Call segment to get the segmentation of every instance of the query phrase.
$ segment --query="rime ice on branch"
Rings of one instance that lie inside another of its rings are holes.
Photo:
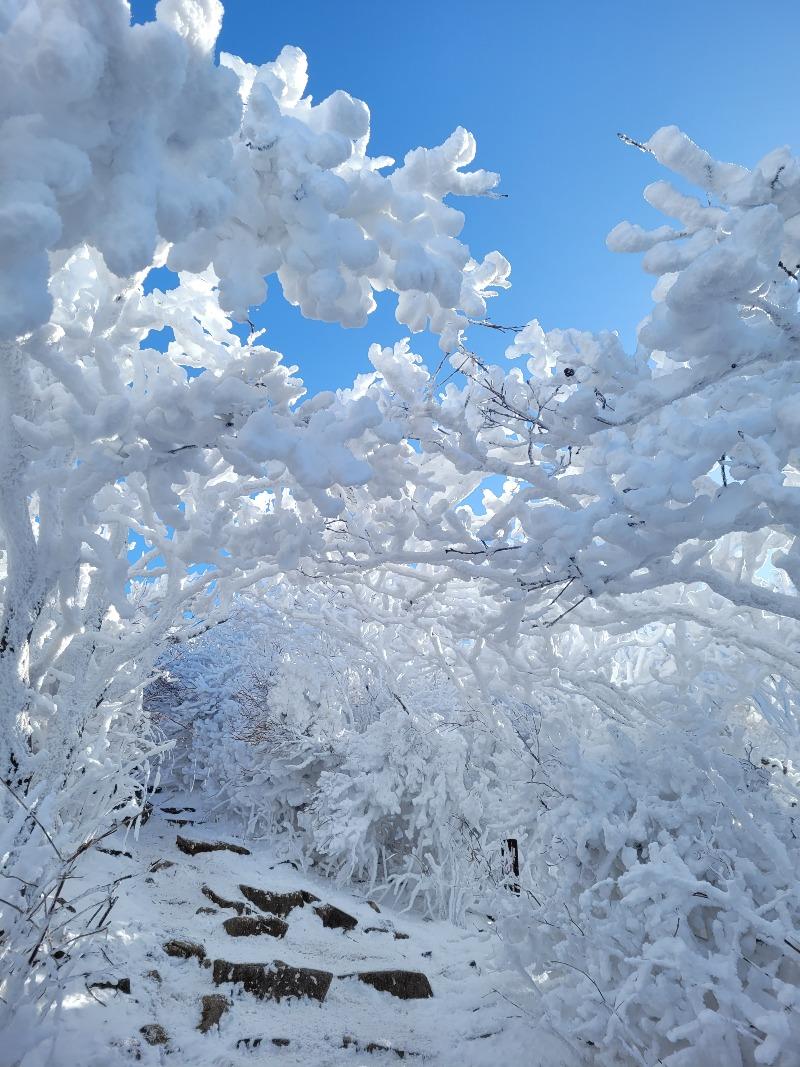
[[[374,306],[374,290],[398,292],[398,320],[416,331],[429,324],[452,347],[468,316],[483,316],[493,286],[506,286],[510,266],[497,252],[477,263],[458,239],[465,217],[443,201],[448,194],[483,195],[499,180],[487,171],[464,171],[476,155],[474,137],[460,127],[438,148],[411,151],[401,166],[384,175],[392,159],[368,157],[369,109],[341,90],[315,105],[306,95],[306,58],[298,48],[285,47],[274,62],[257,67],[224,53],[218,66],[212,56],[223,10],[218,1],[159,0],[155,22],[131,26],[128,4],[62,0],[47,4],[29,0],[0,27],[0,59],[8,89],[0,103],[0,197],[0,338],[10,339],[43,325],[49,317],[48,281],[53,253],[61,258],[85,242],[98,250],[113,273],[126,279],[165,259],[176,270],[201,272],[211,265],[220,279],[221,307],[240,321],[266,297],[265,276],[277,273],[287,299],[309,316],[350,326],[363,325]]]

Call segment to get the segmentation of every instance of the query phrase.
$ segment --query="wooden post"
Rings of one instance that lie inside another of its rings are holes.
[[[507,888],[516,895],[520,895],[519,870],[519,857],[518,842],[516,838],[507,838],[502,844],[502,862],[504,883]]]

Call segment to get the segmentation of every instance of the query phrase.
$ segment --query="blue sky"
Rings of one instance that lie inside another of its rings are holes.
[[[401,158],[409,148],[439,143],[460,123],[478,138],[478,165],[501,172],[507,200],[455,200],[468,217],[464,235],[476,256],[499,248],[512,262],[512,289],[493,302],[490,313],[496,321],[517,324],[537,316],[545,327],[617,328],[631,348],[636,325],[648,309],[652,280],[641,273],[637,257],[612,256],[603,245],[606,233],[623,217],[649,225],[661,221],[640,196],[644,185],[660,176],[655,161],[616,140],[618,129],[644,140],[659,126],[674,122],[717,157],[751,165],[778,144],[798,146],[797,53],[800,42],[800,4],[780,0],[761,6],[739,0],[673,0],[668,4],[575,0],[567,5],[518,0],[494,5],[477,0],[359,0],[268,3],[263,0],[227,0],[220,47],[255,63],[271,60],[285,43],[298,45],[309,55],[309,90],[317,101],[339,87],[368,102],[372,113],[372,154]],[[394,321],[392,299],[385,297],[366,327],[355,332],[306,320],[284,302],[274,280],[269,299],[253,320],[269,330],[266,341],[298,365],[311,391],[344,385],[367,366],[366,351],[371,342],[391,343],[405,333]],[[473,331],[472,345],[495,357],[500,339],[489,331]],[[153,0],[133,0],[135,20],[152,18]],[[418,350],[430,353],[433,345],[420,340]]]

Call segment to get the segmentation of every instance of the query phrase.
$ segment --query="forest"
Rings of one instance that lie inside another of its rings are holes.
[[[343,89],[312,101],[305,53],[291,45],[260,66],[215,49],[223,15],[220,0],[159,0],[154,20],[133,24],[126,0],[8,0],[0,5],[0,967],[0,1060],[8,1067],[106,1067],[133,1062],[229,1067],[271,1058],[286,1064],[379,1064],[407,1056],[445,1066],[516,1063],[539,1067],[793,1067],[800,1064],[799,744],[800,730],[800,158],[778,147],[752,168],[717,160],[675,126],[621,135],[618,152],[651,168],[644,198],[664,219],[653,230],[622,220],[607,236],[609,254],[635,255],[653,282],[652,302],[629,350],[618,333],[549,328],[495,318],[491,302],[510,285],[511,265],[499,251],[471,252],[462,236],[471,198],[500,198],[499,174],[475,167],[476,139],[462,126],[436,147],[411,149],[400,162],[370,154],[370,109]],[[369,346],[369,370],[338,390],[308,390],[292,353],[274,351],[251,309],[285,300],[305,317],[351,329],[354,346],[382,294],[390,294],[405,340]],[[231,939],[226,906],[257,936]],[[269,907],[256,884],[295,901]]]

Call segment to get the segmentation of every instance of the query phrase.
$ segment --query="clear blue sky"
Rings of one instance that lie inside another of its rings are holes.
[[[641,199],[642,187],[660,175],[655,161],[616,140],[618,129],[643,140],[662,124],[675,123],[717,157],[751,165],[775,146],[799,143],[797,94],[800,3],[781,0],[758,5],[742,0],[678,0],[657,4],[579,0],[558,4],[521,0],[495,4],[479,0],[312,0],[273,4],[263,0],[227,0],[220,47],[256,63],[271,60],[285,43],[298,45],[309,55],[309,90],[317,101],[339,87],[366,101],[372,112],[371,154],[401,158],[410,147],[438,144],[460,123],[478,138],[478,165],[501,172],[506,200],[457,200],[468,217],[464,235],[476,256],[499,248],[512,262],[512,289],[493,302],[490,312],[495,321],[518,324],[537,316],[545,327],[617,328],[631,348],[636,325],[648,309],[652,280],[642,274],[637,257],[614,256],[604,248],[605,234],[624,217],[652,226],[659,218]],[[403,335],[388,297],[362,331],[305,321],[283,301],[275,281],[268,302],[253,318],[269,328],[268,343],[296,362],[312,391],[347,384],[356,372],[367,369],[366,350],[373,340],[388,344]],[[495,356],[501,339],[476,328],[471,344]],[[133,0],[135,21],[152,18],[153,0]],[[421,341],[418,350],[430,353],[432,346]]]

